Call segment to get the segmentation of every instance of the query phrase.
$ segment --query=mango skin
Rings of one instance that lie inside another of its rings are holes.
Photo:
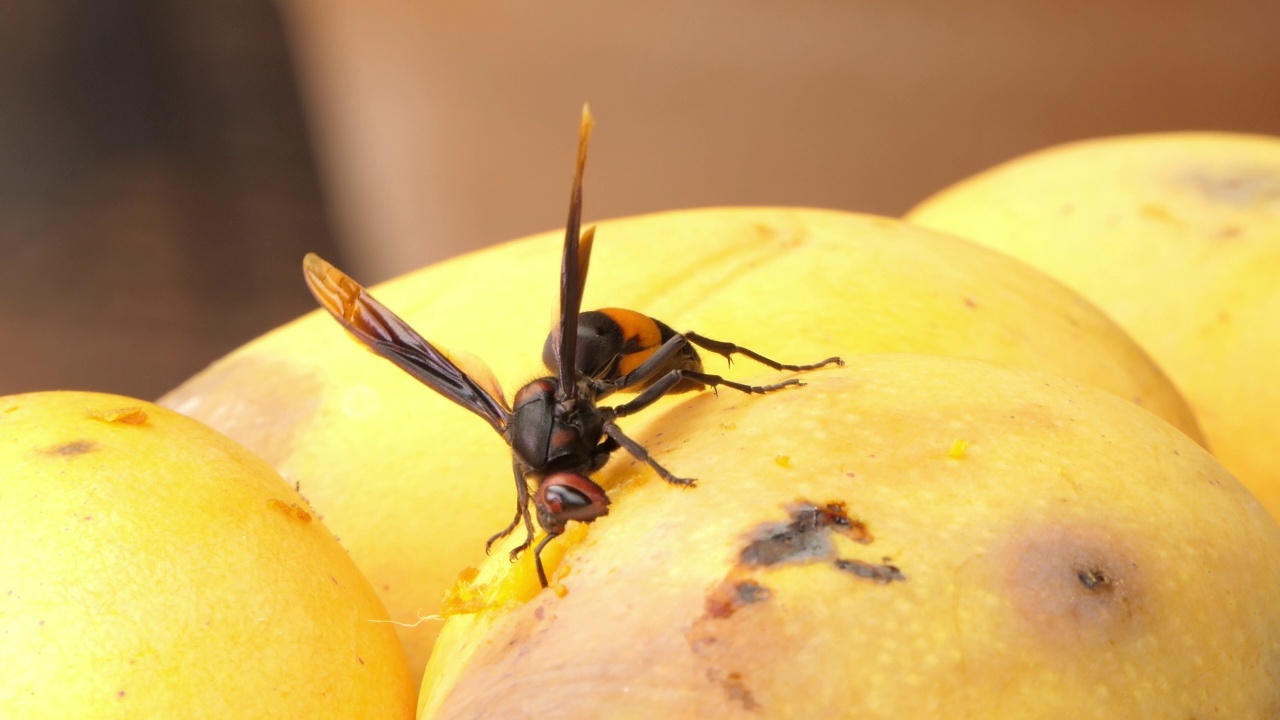
[[[134,399],[94,393],[52,392],[0,397],[0,638],[0,718],[90,718],[413,717],[414,684],[403,652],[372,589],[314,512],[269,466],[232,441],[177,413]]]
[[[1255,493],[1276,517],[1280,517],[1280,455],[1274,448],[1280,430],[1280,262],[1280,137],[1223,133],[1168,133],[1107,138],[1055,147],[1009,161],[939,192],[906,214],[910,222],[966,238],[1011,255],[1064,282],[1108,313],[1158,362],[1189,401],[1215,455]]]
[[[901,351],[957,355],[1034,368],[1098,385],[1157,413],[1195,438],[1200,436],[1188,408],[1148,357],[1101,313],[1056,283],[998,254],[888,218],[820,210],[777,208],[708,208],[600,222],[583,307],[628,307],[716,339],[736,342],[784,362],[810,362],[836,354]],[[484,561],[483,542],[512,518],[514,498],[509,449],[490,427],[355,343],[327,314],[317,311],[231,353],[159,400],[243,442],[303,489],[371,580],[394,620],[415,626],[398,628],[414,669],[424,668],[440,623],[419,618],[439,612],[441,596],[462,569]],[[483,358],[510,393],[542,373],[540,354],[556,308],[562,233],[551,232],[454,259],[373,288],[374,295],[433,342]],[[762,368],[740,357],[730,368],[712,356],[707,369],[734,377],[758,374]]]
[[[1280,713],[1280,528],[1259,503],[1207,452],[1159,419],[1108,394],[1043,374],[954,358],[886,354],[850,357],[848,367],[809,374],[804,388],[763,398],[693,397],[637,425],[636,438],[700,481],[692,490],[670,487],[630,460],[611,464],[597,477],[614,498],[610,514],[561,542],[564,556],[553,571],[553,592],[447,620],[423,681],[420,720],[473,717],[532,718],[897,718],[1271,718]],[[788,524],[797,505],[841,503],[863,532],[826,528],[773,544],[773,564],[761,564],[760,538]],[[479,593],[502,587],[511,575],[503,559],[490,559],[472,585]]]

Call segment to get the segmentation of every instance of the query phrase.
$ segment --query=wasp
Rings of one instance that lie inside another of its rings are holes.
[[[464,370],[445,351],[428,341],[347,275],[313,253],[303,261],[304,278],[315,299],[355,338],[435,391],[486,420],[511,448],[517,496],[513,521],[487,541],[486,549],[524,523],[526,539],[509,553],[512,561],[532,545],[535,535],[532,514],[546,535],[534,549],[536,571],[543,588],[549,584],[539,555],[548,542],[564,532],[568,521],[590,522],[608,513],[608,494],[589,477],[620,447],[674,485],[693,486],[694,480],[673,475],[618,426],[617,420],[643,410],[666,394],[723,386],[746,393],[766,393],[802,384],[794,378],[770,385],[750,386],[705,373],[695,346],[724,356],[743,355],[778,370],[805,371],[843,362],[835,357],[807,365],[783,365],[747,349],[689,332],[678,333],[662,322],[633,311],[613,308],[582,312],[580,306],[596,229],[581,230],[582,182],[593,119],[584,106],[562,258],[558,322],[544,345],[544,362],[551,374],[521,386],[509,404],[499,383],[481,362]],[[637,393],[631,401],[609,407],[597,402],[618,391]]]

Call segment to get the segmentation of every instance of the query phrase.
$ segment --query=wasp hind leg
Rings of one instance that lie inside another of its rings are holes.
[[[800,365],[780,363],[744,347],[728,342],[714,340],[693,332],[684,332],[683,335],[691,344],[722,356],[729,362],[732,362],[732,355],[736,354],[745,356],[775,370],[799,372],[812,370],[831,365],[843,366],[844,362],[840,357],[834,356],[820,361],[816,363]]]
[[[523,551],[529,548],[533,541],[534,535],[534,529],[529,508],[529,493],[528,486],[523,473],[519,465],[513,463],[513,470],[515,477],[517,489],[517,509],[512,521],[502,530],[489,538],[486,542],[486,555],[490,552],[492,545],[497,541],[506,537],[512,533],[523,519],[526,531],[526,538],[524,542],[510,551],[509,556],[513,563]]]

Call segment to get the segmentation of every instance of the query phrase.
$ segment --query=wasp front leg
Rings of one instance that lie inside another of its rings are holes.
[[[490,537],[486,543],[486,554],[490,552],[492,545],[497,541],[510,535],[523,519],[526,530],[526,538],[524,542],[510,551],[510,559],[513,563],[523,551],[531,546],[534,536],[534,529],[529,506],[530,498],[528,485],[522,468],[519,462],[513,462],[513,470],[517,491],[517,505],[516,512],[510,524],[500,532]]]
[[[605,433],[621,447],[638,460],[645,463],[666,481],[672,484],[688,487],[695,485],[696,479],[678,477],[669,471],[655,460],[642,445],[628,437],[612,419],[604,421],[603,428]]]

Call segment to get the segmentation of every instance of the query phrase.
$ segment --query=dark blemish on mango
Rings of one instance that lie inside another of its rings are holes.
[[[739,556],[743,565],[775,565],[782,562],[826,559],[832,552],[831,540],[826,530],[834,524],[850,520],[844,511],[844,503],[836,502],[827,503],[827,507],[819,507],[809,502],[801,502],[791,507],[791,523],[768,523],[759,528]]]
[[[78,440],[51,447],[40,451],[42,454],[67,457],[72,457],[82,455],[93,451],[99,448],[99,443],[88,440]]]
[[[825,559],[832,551],[831,543],[826,533],[807,531],[793,523],[779,526],[776,525],[761,531],[740,554],[741,563],[752,566],[769,566],[783,562]]]
[[[706,618],[725,619],[731,617],[736,611],[745,606],[765,601],[772,597],[772,592],[766,587],[752,579],[736,580],[731,578],[725,580],[706,597]]]
[[[267,506],[272,509],[282,513],[304,524],[311,522],[312,518],[311,514],[296,503],[290,503],[274,498],[267,499]]]
[[[1111,584],[1109,579],[1102,570],[1094,569],[1084,570],[1077,573],[1077,578],[1087,589],[1103,591],[1110,589]]]
[[[838,559],[833,563],[837,569],[850,573],[858,577],[871,580],[880,584],[905,581],[906,577],[899,568],[889,563],[887,557],[882,564],[874,564],[852,559]]]
[[[1049,522],[1025,524],[1013,530],[991,557],[997,565],[999,593],[1007,596],[1023,622],[1021,631],[1050,644],[1059,642],[1110,644],[1140,634],[1142,621],[1146,614],[1144,580],[1139,559],[1123,540],[1103,525]]]
[[[824,560],[834,552],[829,536],[832,530],[863,544],[870,543],[873,539],[865,524],[849,516],[844,503],[836,501],[820,506],[807,502],[798,503],[789,509],[793,520],[788,523],[772,523],[761,526],[740,554],[740,562],[750,566],[768,566],[784,562]]]
[[[91,419],[99,420],[103,422],[136,426],[145,425],[149,418],[147,413],[143,408],[135,406],[111,410],[99,411],[88,411],[87,416]]]
[[[713,668],[707,671],[707,676],[710,681],[719,684],[725,691],[729,699],[749,711],[756,711],[760,709],[759,703],[755,700],[753,695],[747,687],[745,682],[740,673],[732,672],[725,674]]]

